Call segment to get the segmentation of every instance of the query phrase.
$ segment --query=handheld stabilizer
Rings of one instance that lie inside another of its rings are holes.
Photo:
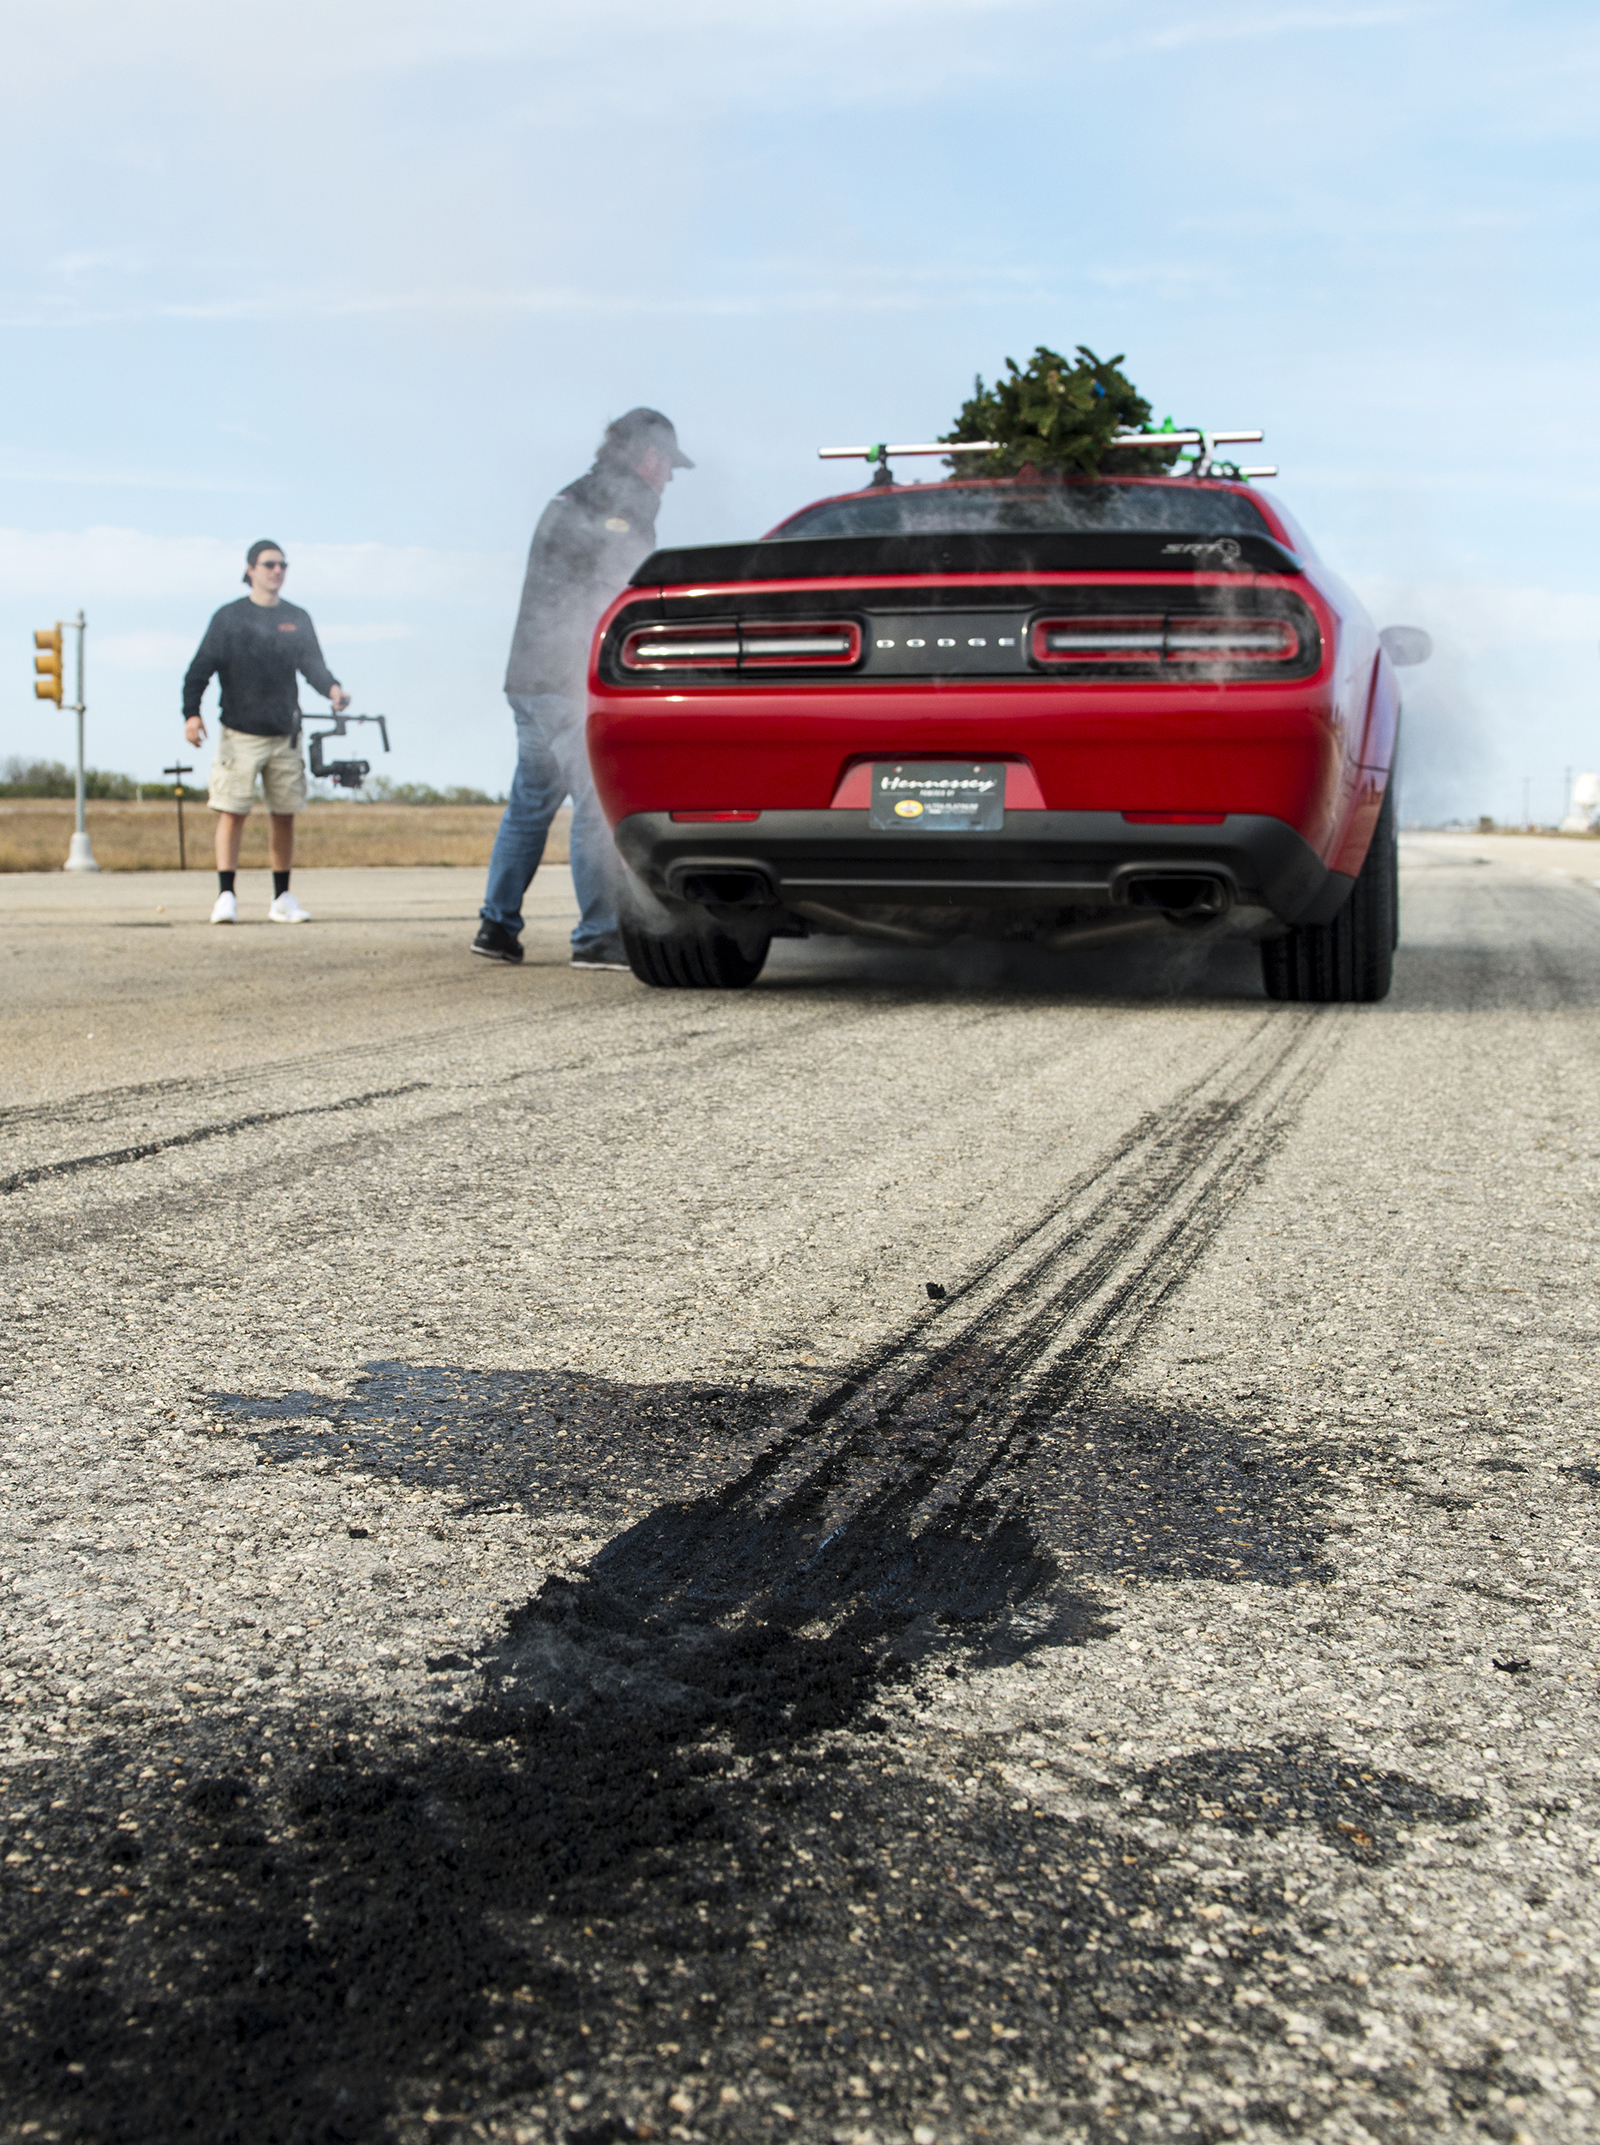
[[[385,753],[390,751],[385,716],[339,714],[318,716],[317,720],[331,723],[331,728],[309,733],[309,770],[314,777],[331,781],[338,787],[357,791],[370,770],[370,762],[364,759],[343,759],[325,762],[322,755],[322,747],[326,739],[345,736],[348,724],[355,722],[378,724]]]

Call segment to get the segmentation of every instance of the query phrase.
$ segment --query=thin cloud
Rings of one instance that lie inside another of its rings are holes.
[[[1224,207],[1175,219],[1173,230],[1228,240],[1274,237],[1289,231],[1306,236],[1320,236],[1349,250],[1366,250],[1372,241],[1389,244],[1401,240],[1500,237],[1536,228],[1548,232],[1553,222],[1586,223],[1592,211],[1588,196],[1575,189],[1563,202],[1543,198],[1537,208],[1395,201],[1390,198],[1366,208],[1352,208],[1347,200],[1296,190],[1275,206]]]
[[[0,481],[16,484],[109,488],[223,494],[247,491],[259,497],[264,489],[260,482],[232,483],[224,479],[183,472],[44,462],[25,456],[0,456]]]
[[[1499,467],[1490,478],[1483,462],[1469,468],[1375,466],[1353,462],[1336,463],[1294,462],[1290,474],[1297,485],[1339,495],[1418,498],[1450,497],[1481,502],[1488,482],[1504,482]],[[1524,505],[1538,501],[1567,508],[1600,506],[1600,486],[1568,471],[1561,463],[1561,442],[1535,439],[1509,443],[1502,467],[1514,474],[1517,499]],[[1548,458],[1548,471],[1541,465]]]
[[[177,597],[216,604],[237,596],[244,553],[258,531],[249,527],[234,537],[157,535],[137,529],[102,526],[79,531],[43,531],[0,527],[0,581],[9,596],[58,605]],[[292,562],[290,595],[313,605],[331,598],[356,600],[506,602],[514,595],[523,561],[516,555],[379,544],[303,544],[284,531]]]
[[[1038,0],[812,0],[812,5],[751,10],[745,0],[687,0],[667,16],[649,0],[475,0],[458,0],[449,8],[421,0],[279,0],[272,39],[263,44],[247,14],[219,12],[211,0],[175,0],[131,12],[121,0],[36,0],[8,18],[8,57],[18,80],[72,52],[77,78],[118,81],[132,68],[154,64],[166,78],[236,96],[242,75],[276,95],[283,84],[303,89],[308,53],[321,83],[436,75],[444,69],[560,69],[600,47],[605,65],[587,71],[586,91],[610,90],[633,58],[642,87],[670,75],[676,89],[698,82],[715,92],[747,52],[766,54],[766,65],[740,77],[744,86],[764,81],[781,96],[798,67],[813,79],[831,77],[843,93],[878,75],[888,96],[896,95],[894,58],[902,77],[915,72],[931,41],[996,15],[1035,13]],[[705,53],[714,39],[719,63],[708,68]]]
[[[1394,27],[1434,18],[1442,11],[1438,7],[1401,5],[1344,9],[1288,10],[1269,14],[1231,15],[1167,25],[1098,47],[1100,57],[1114,57],[1135,52],[1165,52],[1197,45],[1247,41],[1257,42],[1295,35]]]
[[[92,651],[95,670],[171,673],[185,665],[193,652],[195,637],[155,630],[96,636]]]
[[[282,288],[206,298],[92,305],[45,298],[0,309],[0,324],[14,328],[90,328],[166,320],[216,324],[313,318],[357,320],[392,315],[443,318],[453,316],[553,316],[605,318],[758,318],[775,315],[903,312],[936,302],[933,294],[887,289],[864,280],[858,286],[733,294],[711,293],[673,297],[567,287],[526,289],[482,287],[356,292]],[[936,300],[947,307],[952,293],[947,285]]]
[[[1215,289],[1219,271],[1210,262],[1170,263],[1153,262],[1091,268],[1086,273],[1085,280],[1095,287],[1108,290],[1155,289],[1176,294],[1188,294],[1197,289]]]

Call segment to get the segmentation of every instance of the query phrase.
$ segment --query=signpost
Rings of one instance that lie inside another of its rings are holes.
[[[180,871],[186,870],[186,863],[183,810],[184,804],[184,792],[183,777],[193,770],[192,763],[175,763],[161,771],[174,779],[174,792],[177,802],[178,838],[180,857]]]

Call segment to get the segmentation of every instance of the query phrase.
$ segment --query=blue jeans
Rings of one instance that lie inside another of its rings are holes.
[[[574,804],[570,841],[571,870],[581,914],[571,940],[574,952],[587,952],[617,934],[616,894],[617,860],[611,833],[599,804],[587,758],[582,702],[555,695],[508,695],[517,726],[518,758],[506,808],[492,850],[482,917],[518,934],[523,928],[521,902],[540,862],[552,817],[569,794]]]

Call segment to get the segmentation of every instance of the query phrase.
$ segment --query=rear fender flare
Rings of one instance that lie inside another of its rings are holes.
[[[1376,828],[1390,780],[1398,738],[1401,705],[1398,678],[1386,654],[1380,652],[1374,665],[1351,802],[1334,850],[1328,860],[1331,870],[1352,880],[1359,874]]]

